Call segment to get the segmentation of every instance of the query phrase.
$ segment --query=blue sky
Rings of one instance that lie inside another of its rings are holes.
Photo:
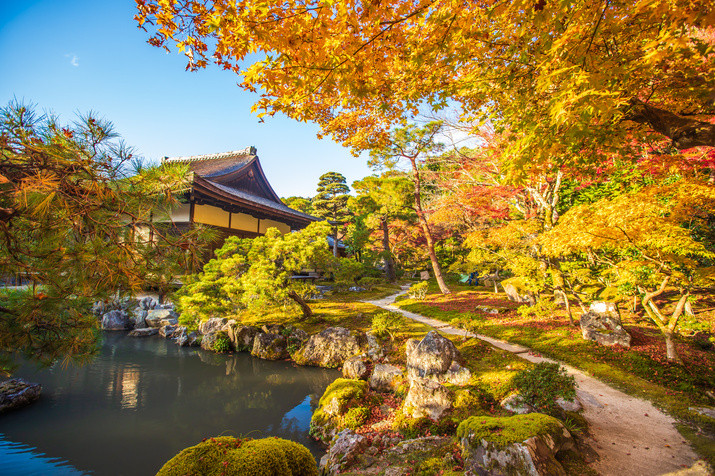
[[[317,126],[281,117],[268,118],[261,124],[249,109],[257,97],[238,88],[236,75],[212,66],[196,73],[186,72],[184,57],[175,52],[169,54],[146,43],[148,34],[139,29],[134,19],[135,3],[131,0],[0,0],[0,58],[4,70],[0,77],[0,103],[3,107],[14,98],[35,104],[41,109],[55,112],[66,122],[72,121],[78,112],[93,111],[114,123],[116,130],[140,155],[154,161],[166,156],[206,154],[239,149],[252,145],[256,147],[268,179],[280,196],[313,196],[319,176],[328,171],[337,171],[345,175],[349,184],[371,173],[365,157],[355,158],[344,148],[328,139],[317,140]]]

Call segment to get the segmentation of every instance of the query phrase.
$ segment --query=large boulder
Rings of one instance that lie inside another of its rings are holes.
[[[403,404],[403,413],[413,418],[428,417],[434,420],[439,420],[444,413],[452,409],[453,405],[453,398],[451,392],[445,387],[431,379],[419,378],[415,378],[410,381],[410,388]]]
[[[300,365],[310,365],[322,367],[334,368],[342,366],[347,359],[353,356],[363,353],[367,345],[365,334],[361,332],[353,331],[340,327],[331,327],[322,331],[318,334],[312,335],[300,349],[293,355],[293,359]]]
[[[256,335],[251,353],[255,357],[267,360],[281,360],[286,359],[290,356],[287,351],[287,344],[286,339],[282,335],[262,332]]]
[[[256,336],[260,331],[259,327],[251,326],[229,326],[228,331],[228,335],[236,351],[252,351],[254,344],[254,340]]]
[[[531,294],[524,288],[522,280],[518,278],[512,278],[507,280],[502,281],[501,284],[509,300],[513,302],[522,303],[531,305],[535,304],[535,300]]]
[[[143,310],[152,310],[158,307],[159,303],[153,298],[149,296],[148,296],[141,299],[137,302],[139,308]]]
[[[413,339],[407,342],[407,364],[408,376],[410,379],[419,378],[426,378],[443,379],[454,362],[462,361],[461,355],[452,342],[435,331],[430,331],[421,341],[417,342]]]
[[[345,361],[343,365],[342,372],[343,377],[349,379],[366,379],[370,373],[369,362],[366,358],[359,356],[353,356]]]
[[[146,324],[150,327],[159,328],[167,324],[169,322],[163,322],[165,321],[178,318],[178,316],[173,309],[155,309],[147,311],[145,319]]]
[[[212,318],[201,322],[198,327],[198,332],[203,335],[206,335],[215,332],[224,330],[228,330],[227,326],[228,322],[228,318]]]
[[[462,422],[457,429],[457,435],[461,443],[464,459],[464,469],[471,474],[499,475],[514,474],[526,476],[566,476],[566,472],[556,458],[557,454],[562,451],[576,450],[573,440],[567,429],[555,418],[537,413],[532,413],[525,415],[517,415],[510,417],[473,416]]]
[[[41,392],[41,385],[27,382],[21,379],[11,379],[0,383],[0,413],[20,408],[29,404],[39,399]]]
[[[145,320],[148,314],[148,311],[138,306],[132,310],[131,318],[134,322],[134,329],[142,329],[147,327]]]
[[[135,329],[128,333],[128,337],[147,337],[159,334],[159,328],[151,328],[145,327],[143,328]]]
[[[168,339],[169,338],[176,337],[177,330],[178,330],[177,326],[173,325],[165,325],[160,328],[159,329],[159,335],[163,337]]]
[[[123,310],[113,310],[105,313],[102,317],[102,329],[112,331],[122,331],[130,329],[133,327],[133,321],[129,317],[127,312]]]
[[[189,332],[188,333],[187,328],[182,326],[178,328],[173,337],[176,344],[182,347],[188,347],[199,346],[200,342],[198,338],[197,333],[193,331]]]
[[[378,361],[384,358],[385,356],[384,350],[377,337],[372,332],[367,332],[366,337],[368,349],[367,350],[367,354],[370,359],[374,361]]]
[[[370,377],[369,382],[370,388],[379,391],[394,391],[403,381],[403,370],[396,366],[388,364],[376,364]]]
[[[370,446],[370,441],[364,436],[360,435],[349,429],[345,429],[338,433],[326,454],[321,458],[320,463],[321,471],[325,474],[331,475],[340,473],[343,469],[354,463],[357,458],[363,454],[366,448]]]
[[[600,301],[596,301],[591,304],[588,312],[580,317],[580,324],[583,338],[587,340],[591,340],[606,346],[620,345],[626,348],[630,348],[631,337],[622,326],[619,312],[615,303]]]

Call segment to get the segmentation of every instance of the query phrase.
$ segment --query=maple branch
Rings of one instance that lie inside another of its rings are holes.
[[[634,98],[629,101],[630,105],[624,116],[625,120],[648,125],[655,131],[671,139],[673,146],[679,149],[685,149],[700,146],[708,146],[715,147],[715,124],[677,115],[669,111],[653,106]]]

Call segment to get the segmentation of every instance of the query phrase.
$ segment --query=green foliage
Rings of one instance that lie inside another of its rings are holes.
[[[289,278],[306,268],[316,268],[329,269],[333,264],[333,259],[327,248],[326,241],[329,225],[324,222],[315,222],[301,231],[282,235],[276,228],[269,228],[265,235],[251,239],[228,238],[221,249],[216,251],[216,258],[211,260],[205,265],[203,273],[191,277],[177,293],[183,324],[194,323],[216,315],[235,314],[244,309],[256,309],[286,304],[292,301],[305,303],[300,295],[315,294],[315,290]]]
[[[38,116],[31,107],[11,103],[0,111],[0,275],[20,277],[30,282],[30,291],[3,298],[0,310],[0,372],[9,373],[17,356],[48,364],[60,357],[87,357],[96,350],[97,320],[89,311],[88,302],[107,298],[118,291],[126,295],[149,285],[165,292],[173,279],[195,265],[205,234],[201,226],[179,235],[154,219],[167,216],[178,203],[178,193],[189,184],[186,166],[143,167],[138,171],[131,171],[132,153],[118,138],[110,122],[90,115],[79,117],[76,123],[63,126],[55,116]]]
[[[377,277],[363,276],[358,282],[359,285],[363,287],[367,290],[372,290],[376,286],[383,282],[383,279]]]
[[[307,448],[295,442],[273,437],[255,440],[248,438],[244,439],[224,436],[206,439],[197,445],[185,449],[166,463],[158,472],[156,476],[217,476],[229,474],[277,476],[289,475],[298,476],[318,476],[316,462]]]
[[[544,362],[540,362],[532,368],[520,372],[513,378],[513,384],[523,401],[544,412],[553,413],[557,411],[558,407],[554,400],[562,398],[571,402],[575,397],[575,378],[567,373],[559,364]]]
[[[552,299],[542,298],[533,306],[525,305],[520,306],[516,311],[525,319],[531,316],[534,316],[539,319],[545,319],[553,317],[555,312],[559,306]]]
[[[334,244],[333,248],[334,256],[338,257],[338,243],[340,230],[344,227],[344,223],[351,217],[351,213],[347,205],[348,204],[350,187],[346,184],[346,179],[342,174],[335,172],[329,172],[320,176],[316,195],[312,200],[312,206],[315,215],[327,219],[333,226],[333,230]]]
[[[360,407],[361,403],[367,392],[368,386],[367,382],[362,380],[338,378],[326,388],[311,419],[311,435],[319,439],[325,439],[330,433],[329,429],[335,429],[339,430],[343,428],[345,424],[345,416],[349,409]],[[359,412],[355,411],[348,422],[355,422],[360,417]],[[325,410],[330,406],[330,411]]]
[[[399,314],[388,312],[382,312],[373,316],[371,326],[371,332],[381,339],[388,336],[392,339],[394,339],[396,333],[399,328],[400,318]]]
[[[311,199],[297,196],[290,196],[292,197],[283,198],[281,199],[284,204],[292,209],[300,211],[307,214],[312,215],[314,212],[312,205]]]
[[[429,285],[427,281],[421,281],[410,286],[409,291],[408,289],[408,294],[411,299],[420,300],[424,300],[427,294]]]
[[[364,264],[352,258],[337,258],[337,265],[334,272],[335,284],[340,288],[348,288],[356,285],[366,271],[366,268]]]
[[[226,331],[220,331],[216,333],[216,338],[212,346],[214,351],[220,353],[229,352],[231,349],[231,341]]]
[[[558,420],[550,416],[538,413],[529,414],[506,417],[473,416],[462,422],[458,427],[456,432],[458,439],[467,438],[472,441],[477,442],[484,440],[495,444],[500,447],[504,447],[514,443],[522,442],[533,436],[549,434],[559,434],[562,426]]]

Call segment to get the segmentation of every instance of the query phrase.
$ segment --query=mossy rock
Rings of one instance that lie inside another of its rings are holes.
[[[208,439],[197,445],[185,449],[170,460],[158,471],[157,476],[215,476],[232,474],[250,476],[317,476],[318,472],[316,462],[307,448],[295,442],[273,437],[254,440],[249,438],[243,439],[225,436]]]
[[[329,385],[320,399],[318,406],[311,419],[311,434],[315,437],[329,442],[336,433],[345,427],[343,415],[347,413],[351,407],[358,407],[368,389],[368,383],[364,380],[339,378]],[[355,414],[351,420],[356,420],[359,416]]]
[[[564,426],[555,418],[544,414],[536,413],[527,414],[504,417],[474,416],[467,419],[460,424],[457,429],[457,436],[461,439],[467,438],[473,441],[483,440],[495,444],[499,447],[504,447],[514,443],[520,443],[534,436],[561,433]]]

